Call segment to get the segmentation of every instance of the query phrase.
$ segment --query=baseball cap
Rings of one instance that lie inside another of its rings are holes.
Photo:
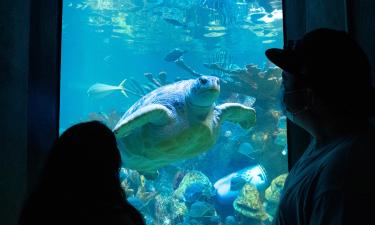
[[[351,38],[348,32],[325,28],[320,28],[311,31],[302,36],[299,40],[292,41],[283,49],[272,48],[267,50],[265,54],[270,61],[285,71],[305,80],[308,85],[317,92],[318,95],[322,96],[330,102],[339,104],[342,106],[349,102],[357,102],[361,99],[364,99],[374,95],[374,89],[371,85],[371,67],[367,56],[355,40]]]
[[[314,75],[310,81],[319,83],[330,81],[335,82],[340,79],[341,83],[348,80],[351,87],[356,79],[360,84],[371,84],[370,65],[368,58],[360,47],[346,32],[325,28],[319,28],[305,34],[301,39],[294,41],[292,46],[289,46],[285,49],[272,48],[267,50],[265,54],[270,61],[285,71],[295,74],[299,74],[304,70],[312,71]],[[354,74],[357,78],[353,79]]]

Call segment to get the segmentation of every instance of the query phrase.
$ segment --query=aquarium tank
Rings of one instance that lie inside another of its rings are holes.
[[[281,81],[281,70],[266,60],[265,49],[283,46],[282,0],[63,0],[60,112],[60,134],[74,124],[85,121],[100,120],[113,130],[116,136],[123,163],[120,173],[121,184],[128,201],[142,213],[147,224],[163,225],[176,224],[271,224],[287,174],[286,119],[279,104],[279,93]]]

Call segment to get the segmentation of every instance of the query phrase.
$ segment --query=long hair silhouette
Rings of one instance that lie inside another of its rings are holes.
[[[79,123],[66,130],[58,139],[52,148],[41,175],[39,184],[26,203],[20,219],[19,224],[117,224],[144,224],[141,214],[132,206],[127,201],[120,184],[119,173],[121,162],[121,157],[117,145],[115,137],[111,130],[103,124],[97,121]]]

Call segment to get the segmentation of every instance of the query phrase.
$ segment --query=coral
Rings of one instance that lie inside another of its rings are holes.
[[[281,190],[282,190],[286,179],[288,175],[288,173],[285,173],[280,175],[273,180],[272,181],[270,185],[265,191],[265,197],[268,202],[277,204],[279,202],[280,198]]]
[[[260,195],[257,189],[254,185],[250,184],[245,184],[242,189],[240,193],[233,203],[233,208],[234,206],[235,211],[244,216],[247,217],[263,221],[269,219],[269,216],[264,209],[262,202],[260,198]]]
[[[201,172],[199,171],[191,171],[186,174],[182,180],[178,188],[174,191],[174,196],[179,199],[183,199],[184,197],[183,196],[187,188],[191,185],[195,183],[198,183],[203,185],[204,187],[202,193],[202,195],[206,197],[207,199],[211,197],[213,194],[213,186],[208,177]]]
[[[160,194],[155,197],[155,211],[154,218],[155,216],[154,224],[156,225],[160,224],[161,225],[169,224],[165,222],[168,222],[172,224],[175,224],[182,221],[184,216],[186,215],[188,210],[187,209],[186,205],[182,202],[170,195],[164,195]]]

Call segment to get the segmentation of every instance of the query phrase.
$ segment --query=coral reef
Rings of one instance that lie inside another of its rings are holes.
[[[283,189],[285,181],[288,175],[288,173],[285,173],[278,176],[274,179],[272,181],[270,185],[265,191],[266,207],[265,207],[267,212],[272,215],[275,215],[280,199],[282,189]]]
[[[254,185],[250,184],[245,184],[242,189],[240,193],[233,203],[233,206],[236,212],[246,217],[248,217],[254,219],[263,221],[269,219],[269,216],[266,212],[264,208],[261,200],[260,195],[257,189]]]
[[[286,179],[288,175],[288,173],[285,173],[280,175],[273,180],[272,181],[270,185],[265,191],[265,197],[268,202],[275,203],[277,204],[279,202],[280,198],[281,190],[282,190]]]
[[[187,214],[188,210],[185,204],[172,196],[167,194],[160,194],[155,197],[155,211],[153,216],[154,218],[154,222],[153,224],[157,225],[161,225],[176,224],[183,221],[184,216]]]
[[[199,171],[189,171],[184,177],[180,183],[179,187],[174,191],[174,196],[178,199],[184,200],[184,194],[189,187],[194,184],[201,184],[203,188],[202,191],[202,195],[204,198],[208,200],[213,196],[214,192],[213,186],[209,179],[206,175]]]

